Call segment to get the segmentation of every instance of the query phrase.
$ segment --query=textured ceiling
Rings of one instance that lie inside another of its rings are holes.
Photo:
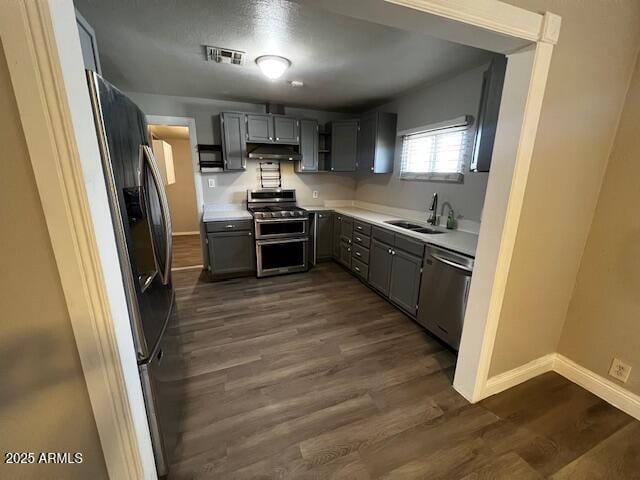
[[[416,33],[411,33],[283,0],[74,0],[77,8],[95,29],[104,76],[125,91],[261,102],[269,101],[307,107],[337,110],[357,110],[378,104],[420,84],[438,79],[490,59],[490,53]],[[267,81],[255,64],[255,58],[266,54],[281,55],[291,60],[292,66],[279,81]],[[206,63],[203,48],[205,44],[247,51],[244,66]],[[286,80],[302,80],[306,86],[296,89],[289,86]]]

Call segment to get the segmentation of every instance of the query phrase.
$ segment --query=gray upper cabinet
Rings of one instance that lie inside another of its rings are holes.
[[[286,116],[274,115],[273,120],[274,141],[277,143],[288,144],[299,144],[299,120],[295,118]]]
[[[389,285],[389,299],[410,314],[415,317],[417,312],[422,263],[422,258],[407,253],[401,250],[393,248],[392,251],[392,260],[391,273]]]
[[[374,173],[389,173],[393,172],[395,149],[395,143],[397,131],[397,115],[393,113],[374,112],[361,116],[357,141],[358,145],[357,164],[358,171]]]
[[[369,284],[386,296],[388,296],[392,262],[391,247],[388,245],[379,241],[380,240],[372,239],[369,255]]]
[[[247,129],[246,141],[250,143],[268,143],[299,144],[299,122],[297,118],[280,115],[264,114],[246,114],[246,131]]]
[[[207,238],[209,253],[209,266],[211,274],[215,277],[231,275],[245,274],[249,274],[255,271],[255,242],[251,231],[232,231],[230,232],[209,233]]]
[[[232,171],[235,170],[246,170],[246,163],[245,122],[245,115],[241,113],[227,112],[220,113],[221,125],[224,169]]]
[[[76,8],[75,12],[83,60],[84,62],[85,68],[93,71],[99,74],[102,74],[98,52],[96,36],[94,30],[82,15],[81,15]]]
[[[339,120],[331,122],[331,143],[330,170],[337,172],[351,172],[355,171],[357,166],[358,120]]]
[[[268,143],[272,142],[274,137],[273,126],[273,121],[271,115],[265,114],[246,114],[246,128],[247,132],[246,139],[248,142],[259,143]]]
[[[300,121],[299,131],[300,129],[300,152],[302,156],[302,160],[296,163],[296,170],[299,172],[316,172],[319,168],[319,126],[316,120],[304,119]]]
[[[333,250],[333,218],[331,213],[325,212],[318,212],[316,215],[317,226],[316,235],[316,247],[317,259],[320,260],[331,258]]]
[[[477,118],[476,131],[472,159],[470,165],[470,171],[475,172],[488,172],[490,168],[495,137],[498,117],[501,101],[507,62],[506,56],[495,56],[486,72],[484,72],[481,99]]]

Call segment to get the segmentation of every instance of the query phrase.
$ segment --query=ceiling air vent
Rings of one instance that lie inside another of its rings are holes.
[[[209,61],[214,61],[217,63],[222,63],[240,65],[243,63],[245,52],[226,48],[217,47],[209,46],[205,46],[206,58]]]

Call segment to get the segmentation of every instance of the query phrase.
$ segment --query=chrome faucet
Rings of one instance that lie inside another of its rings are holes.
[[[431,212],[428,219],[428,223],[435,226],[438,222],[437,221],[437,214],[438,198],[438,194],[434,192],[432,200],[431,205],[428,211]]]

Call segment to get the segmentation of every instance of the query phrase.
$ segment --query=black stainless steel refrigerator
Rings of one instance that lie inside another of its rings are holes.
[[[167,350],[171,350],[170,339],[166,332],[173,313],[174,292],[171,280],[172,234],[168,203],[162,177],[151,148],[145,114],[119,90],[94,72],[87,71],[87,76],[116,238],[122,274],[126,292],[133,336],[158,473],[163,476],[167,473],[168,457],[175,445],[177,425],[176,414],[180,407],[175,404],[176,395],[170,391],[171,376],[175,366],[170,365]]]

